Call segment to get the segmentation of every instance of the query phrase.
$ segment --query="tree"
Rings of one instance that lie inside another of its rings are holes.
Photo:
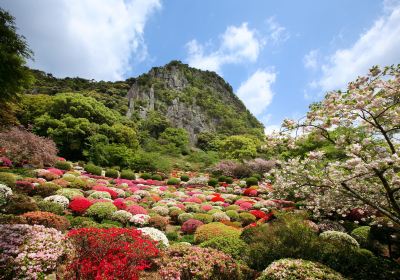
[[[160,144],[170,148],[171,150],[176,149],[180,152],[183,153],[187,151],[188,149],[189,141],[189,137],[188,133],[185,129],[179,128],[166,128],[165,131],[160,134],[159,141]]]
[[[219,150],[225,158],[232,159],[249,159],[255,157],[257,153],[257,141],[251,137],[249,137],[242,135],[233,135],[235,136],[230,136],[225,139],[220,143]]]
[[[374,218],[375,214],[386,216],[393,222],[400,224],[400,172],[399,141],[398,134],[400,130],[400,65],[383,68],[383,70],[376,66],[372,68],[367,77],[359,77],[356,81],[349,83],[348,88],[345,92],[338,91],[330,92],[325,96],[324,100],[311,106],[306,118],[298,122],[285,119],[281,133],[269,138],[267,142],[271,145],[286,143],[290,147],[296,148],[296,137],[290,136],[301,130],[306,133],[314,133],[334,145],[336,149],[345,152],[345,157],[340,159],[327,157],[323,151],[317,149],[309,152],[303,160],[299,157],[281,162],[281,168],[275,170],[275,195],[282,197],[291,196],[298,200],[303,201],[308,209],[312,210],[315,216],[339,214],[344,217],[349,214],[352,209],[357,208],[367,217]],[[353,133],[332,133],[340,129]]]
[[[26,60],[32,57],[33,53],[28,47],[24,37],[16,33],[15,18],[6,11],[0,8],[0,119],[3,124],[13,122],[14,120],[12,116],[14,109],[12,104],[18,100],[20,91],[31,83],[32,77],[29,71],[25,66]]]

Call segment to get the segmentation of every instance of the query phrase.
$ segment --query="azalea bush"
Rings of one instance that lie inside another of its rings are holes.
[[[297,122],[290,120],[285,120],[281,134],[269,137],[267,143],[275,149],[285,146],[295,150],[299,138],[293,137],[298,132],[310,133],[329,144],[330,153],[334,152],[339,156],[333,157],[328,155],[328,151],[321,149],[314,149],[305,154],[303,158],[299,156],[277,164],[281,167],[273,172],[275,178],[274,193],[277,197],[284,198],[291,197],[303,202],[305,207],[313,212],[315,217],[334,215],[345,217],[355,208],[359,208],[369,217],[373,219],[376,214],[386,216],[394,223],[400,224],[400,179],[398,171],[400,167],[399,144],[397,136],[400,129],[400,101],[399,97],[400,85],[400,65],[383,68],[373,67],[370,71],[368,76],[359,78],[349,84],[346,92],[339,91],[329,92],[323,101],[313,104],[305,118]],[[362,220],[367,221],[364,216]]]
[[[16,225],[0,225],[0,270],[4,279],[26,279],[30,280],[39,279],[44,279],[45,275],[51,273],[56,269],[56,265],[65,257],[72,253],[72,247],[65,239],[62,233],[52,228],[46,228],[40,225],[36,225],[32,226],[28,225],[14,224]]]
[[[217,250],[210,248],[202,248],[183,245],[176,245],[178,246],[173,246],[164,251],[156,262],[160,266],[159,273],[164,280],[173,280],[177,279],[184,280],[196,279],[200,280],[215,279],[219,280],[228,279],[240,279],[240,273],[239,268],[233,259],[233,258]]]
[[[89,280],[102,279],[116,280],[117,279],[132,280],[139,279],[138,272],[150,267],[150,260],[158,255],[157,243],[143,235],[140,231],[133,229],[127,229],[113,228],[107,229],[83,228],[81,229],[71,230],[68,234],[68,238],[75,247],[76,253],[72,261],[68,266],[67,279],[85,279]]]
[[[54,142],[50,139],[38,136],[28,131],[17,128],[11,128],[10,130],[0,133],[0,148],[5,149],[5,155],[15,163],[20,164],[28,163],[40,167],[47,165],[51,165],[55,163],[57,158],[57,153],[58,151]]]
[[[25,213],[22,215],[26,220],[28,224],[35,225],[42,225],[47,227],[51,227],[56,229],[62,231],[66,230],[69,226],[70,224],[68,220],[64,217],[48,212],[39,211],[35,211],[33,212],[29,212]]]

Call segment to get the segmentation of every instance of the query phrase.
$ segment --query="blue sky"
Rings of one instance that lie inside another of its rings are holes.
[[[14,13],[19,30],[27,39],[35,54],[35,61],[28,63],[33,67],[52,73],[59,77],[72,76],[108,80],[122,79],[146,72],[152,67],[163,65],[174,59],[183,61],[194,67],[215,71],[231,84],[238,95],[258,119],[264,123],[268,131],[277,128],[285,117],[298,118],[304,115],[310,103],[322,98],[324,93],[329,90],[344,88],[346,83],[365,73],[370,66],[377,64],[383,65],[400,63],[400,0],[331,0],[323,1],[311,0],[293,1],[241,0],[30,0],[0,0],[0,6]]]

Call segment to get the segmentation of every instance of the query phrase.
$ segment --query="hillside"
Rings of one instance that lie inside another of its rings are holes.
[[[109,108],[113,109],[135,121],[143,120],[153,115],[165,117],[172,127],[183,128],[188,132],[191,144],[195,144],[199,133],[204,132],[213,132],[225,135],[247,134],[262,135],[263,126],[247,109],[233,92],[232,87],[214,72],[202,71],[191,67],[178,61],[173,61],[162,67],[154,67],[150,71],[135,78],[130,78],[124,81],[110,82],[88,80],[80,78],[68,78],[60,79],[40,71],[32,70],[35,77],[35,82],[27,92],[33,94],[47,94],[52,95],[62,92],[78,92],[93,97]]]

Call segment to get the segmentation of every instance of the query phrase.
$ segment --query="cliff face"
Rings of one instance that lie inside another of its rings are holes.
[[[231,86],[225,82],[222,78],[213,72],[198,70],[176,61],[174,61],[162,67],[152,68],[149,72],[132,80],[132,85],[126,96],[129,102],[128,117],[144,119],[150,111],[157,111],[166,117],[176,127],[183,128],[189,132],[192,145],[196,142],[198,132],[212,132],[228,134],[238,134],[262,131],[262,125],[246,108],[233,92]]]

